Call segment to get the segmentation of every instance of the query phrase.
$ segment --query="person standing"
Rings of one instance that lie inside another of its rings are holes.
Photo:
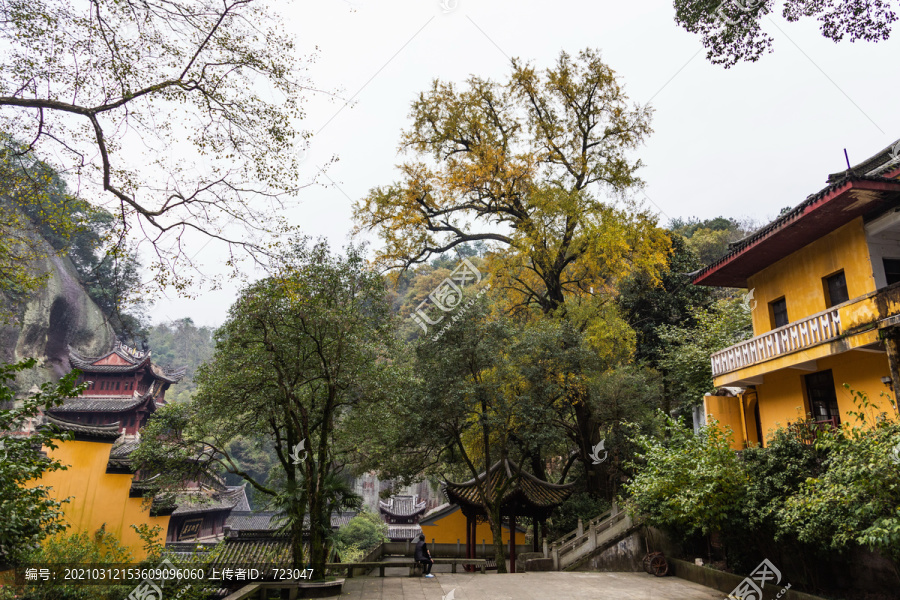
[[[425,578],[433,578],[435,575],[431,574],[431,569],[434,562],[428,549],[425,540],[425,535],[423,533],[418,535],[414,556],[415,560],[423,565],[423,573]]]

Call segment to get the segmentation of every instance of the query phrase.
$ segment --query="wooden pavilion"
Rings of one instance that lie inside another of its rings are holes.
[[[539,527],[550,515],[552,511],[569,497],[574,490],[575,483],[562,485],[546,482],[524,471],[510,459],[504,459],[495,463],[484,473],[464,483],[446,482],[441,486],[448,501],[459,506],[467,520],[466,535],[466,558],[475,558],[475,530],[478,520],[486,520],[487,513],[479,492],[479,486],[483,484],[487,494],[493,495],[503,489],[500,512],[501,519],[508,519],[510,532],[514,532],[517,517],[532,518],[535,532],[534,547],[537,552],[539,545],[538,535]],[[515,574],[515,536],[511,534],[509,548],[510,572]]]

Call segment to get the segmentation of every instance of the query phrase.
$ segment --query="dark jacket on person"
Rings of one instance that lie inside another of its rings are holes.
[[[423,561],[429,559],[429,555],[427,545],[424,540],[425,539],[420,538],[416,544],[414,557],[416,561]]]

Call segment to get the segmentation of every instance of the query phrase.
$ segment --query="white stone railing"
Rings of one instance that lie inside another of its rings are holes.
[[[812,347],[821,343],[838,337],[842,332],[840,318],[837,306],[827,310],[745,341],[713,354],[711,358],[713,376],[717,376],[800,350]]]

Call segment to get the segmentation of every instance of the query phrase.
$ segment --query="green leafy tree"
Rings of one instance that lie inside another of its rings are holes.
[[[51,425],[38,425],[33,434],[26,436],[14,434],[26,430],[29,424],[39,417],[44,408],[62,405],[65,398],[79,395],[86,387],[76,385],[77,371],[65,376],[57,383],[46,383],[35,393],[30,393],[21,399],[17,399],[11,386],[17,373],[34,367],[38,362],[34,359],[28,359],[18,363],[0,366],[0,452],[0,564],[17,564],[42,541],[48,537],[65,530],[66,526],[62,518],[62,502],[52,497],[47,486],[33,483],[45,473],[67,468],[63,464],[44,453],[42,448],[55,449],[58,441],[67,439],[67,435]]]
[[[84,221],[68,195],[57,171],[46,163],[37,159],[18,143],[7,136],[0,134],[0,294],[6,298],[0,318],[7,321],[16,313],[11,305],[25,297],[43,283],[48,274],[36,268],[37,261],[53,253],[62,254],[67,243]]]
[[[82,532],[54,536],[45,541],[43,545],[29,554],[27,560],[28,564],[87,565],[114,564],[118,565],[133,564],[135,559],[128,548],[121,546],[118,537],[102,528],[92,533]],[[75,584],[59,579],[53,579],[47,582],[41,582],[37,585],[26,585],[22,590],[28,600],[117,600],[127,597],[135,585],[93,585]]]
[[[618,286],[627,275],[642,270],[656,283],[669,251],[669,239],[657,225],[655,216],[627,200],[628,193],[640,187],[640,161],[630,155],[651,132],[648,108],[630,104],[613,70],[591,49],[573,56],[562,52],[554,65],[543,71],[516,59],[509,78],[501,83],[471,76],[463,86],[437,81],[412,104],[412,125],[403,134],[401,146],[413,156],[401,166],[401,181],[372,190],[354,209],[359,229],[376,231],[384,242],[377,259],[388,267],[408,267],[468,244],[485,243],[484,268],[491,278],[491,293],[497,309],[515,316],[510,333],[532,362],[541,358],[526,345],[549,347],[555,342],[577,344],[572,354],[578,353],[589,363],[610,366],[630,360],[634,336],[615,304]],[[574,377],[558,379],[559,388],[552,391],[521,371],[530,367],[529,361],[502,360],[508,397],[522,400],[533,411],[531,422],[552,421],[552,402],[569,405],[565,423],[575,431],[585,459],[599,435],[591,416],[589,375],[578,373],[578,359],[559,359],[568,366],[557,369]],[[564,436],[555,431],[557,443],[540,445],[541,433],[534,427],[522,427],[510,441],[523,451],[529,467],[539,476],[544,470],[541,450],[569,455]],[[519,323],[531,323],[538,329],[533,336],[518,332]],[[542,320],[560,321],[540,331]],[[426,284],[414,293],[431,292]]]
[[[700,435],[665,416],[665,440],[653,435],[639,434],[633,436],[633,441],[641,448],[632,466],[635,476],[624,486],[631,512],[642,517],[647,524],[671,531],[682,537],[698,534],[707,535],[741,525],[742,509],[746,499],[746,471],[740,457],[731,448],[732,431],[720,428],[716,422],[704,427]]]
[[[95,207],[70,193],[60,172],[46,162],[38,160],[21,145],[0,136],[0,267],[0,292],[1,318],[10,319],[18,312],[16,305],[27,298],[50,274],[41,270],[41,262],[53,256],[68,256],[86,292],[109,320],[115,331],[134,339],[143,334],[142,314],[144,293],[139,271],[140,267],[135,250],[114,240],[115,217],[106,211]]]
[[[212,357],[215,345],[214,328],[205,326],[197,326],[189,317],[166,323],[158,323],[148,329],[147,341],[155,359],[158,363],[175,367],[186,367],[185,377],[176,385],[168,390],[166,400],[172,402],[187,401],[194,395],[197,386],[194,378],[198,368]]]
[[[387,431],[374,426],[371,441],[379,448],[394,448],[382,461],[373,452],[369,456],[371,463],[362,463],[362,467],[376,466],[387,475],[441,474],[446,479],[464,479],[475,478],[497,462],[509,458],[521,460],[511,439],[517,418],[525,407],[509,392],[505,364],[513,339],[513,329],[507,317],[490,318],[490,303],[482,297],[457,315],[453,325],[439,339],[421,338],[416,346],[415,365],[417,380],[398,401],[387,418],[395,422]],[[500,503],[509,486],[514,484],[520,474],[516,473],[502,485],[492,486],[480,478],[477,482],[477,494],[485,510],[494,541],[494,553],[500,572],[505,572]],[[359,440],[363,431],[360,426],[356,431]]]
[[[579,519],[585,523],[608,510],[610,506],[608,502],[599,499],[595,496],[584,492],[579,492],[571,496],[555,511],[550,521],[549,534],[550,538],[559,538],[576,529]]]
[[[363,511],[353,518],[335,534],[335,547],[343,562],[353,562],[354,557],[362,557],[382,543],[388,541],[388,527],[377,513]]]
[[[518,329],[505,360],[508,393],[522,405],[513,440],[528,459],[527,463],[535,475],[543,479],[564,480],[573,464],[579,465],[578,475],[589,492],[598,495],[608,502],[615,497],[622,475],[622,465],[633,452],[620,426],[625,421],[647,423],[662,401],[658,374],[646,369],[629,366],[630,350],[626,340],[633,334],[624,322],[611,316],[605,319],[605,324],[620,323],[620,329],[606,329],[611,342],[608,353],[597,352],[598,347],[606,346],[564,321],[550,320]],[[592,455],[602,441],[608,454],[607,459],[598,464]],[[547,471],[545,464],[560,456],[562,469]],[[607,309],[616,310],[615,304],[608,304]]]
[[[661,276],[661,281],[658,286],[647,273],[637,272],[623,282],[617,301],[622,310],[624,318],[636,332],[635,360],[656,368],[665,349],[659,334],[661,326],[688,326],[693,324],[693,311],[699,307],[708,307],[713,300],[710,288],[692,285],[689,274],[702,266],[696,252],[689,248],[684,237],[677,233],[671,235],[672,251],[668,258],[667,267]]]
[[[824,2],[816,0],[784,0],[780,3],[773,0],[674,0],[677,23],[686,30],[700,36],[710,62],[729,68],[742,61],[756,61],[765,53],[773,50],[773,37],[760,26],[780,8],[781,16],[789,22],[815,18],[820,24],[822,36],[837,42],[849,37],[851,43],[862,40],[875,42],[888,39],[897,16],[895,9],[896,4],[891,0],[871,0],[867,1],[847,0]]]
[[[702,403],[703,395],[714,390],[710,357],[713,353],[752,337],[752,330],[750,313],[739,298],[719,300],[707,309],[699,308],[692,310],[692,321],[685,325],[662,326],[658,334],[665,346],[658,364],[665,374],[667,394],[674,400],[673,407],[683,409]]]
[[[353,499],[336,488],[335,474],[344,465],[347,448],[343,426],[362,405],[391,401],[403,390],[404,367],[392,362],[396,342],[382,278],[370,270],[358,248],[348,247],[346,257],[334,256],[323,241],[311,246],[305,242],[296,244],[277,273],[245,288],[230,310],[228,320],[218,332],[214,357],[197,372],[198,391],[190,402],[166,405],[149,423],[135,461],[150,472],[161,473],[160,481],[172,487],[211,469],[241,477],[285,514],[291,534],[294,566],[303,566],[304,516],[309,518],[309,561],[318,576],[324,573],[332,510]],[[250,474],[228,450],[237,438],[263,439],[272,445],[278,460],[264,482]]]

